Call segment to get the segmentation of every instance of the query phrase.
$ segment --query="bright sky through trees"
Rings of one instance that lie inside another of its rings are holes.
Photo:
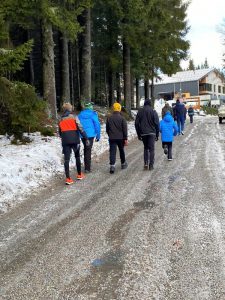
[[[218,27],[220,26],[222,22],[225,17],[225,0],[191,0],[187,13],[188,13],[188,21],[191,28],[186,38],[191,42],[190,51],[189,50],[190,56],[194,61],[195,66],[200,65],[205,62],[205,58],[207,58],[209,66],[212,67],[222,68],[222,54],[225,53],[225,45],[223,45],[223,41],[221,35],[218,31]],[[189,62],[182,62],[182,67],[187,68]]]

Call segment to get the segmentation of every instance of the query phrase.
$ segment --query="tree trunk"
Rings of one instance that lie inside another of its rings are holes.
[[[151,81],[151,87],[150,85],[151,92],[151,98],[153,109],[154,107],[155,98],[154,95],[154,76],[152,76]]]
[[[149,79],[145,79],[144,84],[145,99],[149,99]]]
[[[120,103],[121,103],[121,88],[120,79],[120,75],[117,71],[116,76],[116,84],[117,98],[117,102]]]
[[[135,107],[134,100],[134,80],[132,72],[130,75],[131,80],[129,81],[131,81],[130,86],[131,84],[131,108],[134,108]]]
[[[74,50],[72,46],[72,43],[69,42],[68,44],[69,56],[69,63],[70,75],[69,79],[70,79],[69,85],[70,89],[70,96],[71,102],[75,107],[75,103],[74,86],[74,65],[75,65],[74,61],[75,59]]]
[[[140,107],[139,91],[139,80],[140,79],[136,78],[136,108],[139,109]]]
[[[52,118],[56,119],[57,117],[56,95],[55,80],[55,76],[54,55],[54,45],[52,29],[52,25],[45,19],[43,19],[42,22],[43,52],[43,92],[44,98],[48,103],[51,115]]]
[[[123,43],[123,64],[124,82],[124,100],[125,106],[129,113],[130,113],[131,109],[131,90],[130,67],[130,48],[127,42],[125,40]]]
[[[86,9],[83,14],[82,17],[82,21],[84,28],[84,30],[81,36],[81,59],[80,64],[81,62],[81,69],[80,67],[81,74],[80,78],[81,82],[81,98],[83,98],[90,101],[91,99],[91,11],[90,9]]]
[[[151,93],[151,99],[155,98],[154,97],[154,83],[151,83],[150,87]]]
[[[33,87],[34,85],[34,66],[33,55],[33,51],[31,51],[29,57],[29,61],[30,77],[30,83]],[[29,29],[27,32],[28,38],[29,41],[31,38],[31,34]]]
[[[70,77],[69,64],[68,45],[68,39],[64,33],[62,36],[62,102],[66,102],[71,101],[70,96]]]
[[[109,107],[111,107],[114,102],[113,87],[113,73],[111,68],[108,73],[108,99]]]
[[[104,89],[105,99],[104,100],[107,106],[109,106],[108,97],[108,92],[107,81],[107,77],[105,63],[104,66]]]

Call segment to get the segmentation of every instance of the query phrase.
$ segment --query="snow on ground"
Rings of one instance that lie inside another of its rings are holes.
[[[64,174],[63,157],[60,137],[43,137],[38,132],[30,135],[33,141],[31,143],[24,145],[12,145],[10,140],[5,136],[0,136],[0,213],[6,212],[11,207],[25,198],[29,194],[40,186],[45,186],[52,176]],[[101,140],[99,142],[95,142],[93,148],[93,157],[98,156],[108,149],[108,137],[106,133],[104,123],[102,126]],[[130,141],[136,134],[134,126],[134,122],[128,122],[128,134]],[[74,165],[75,160],[72,155],[71,160],[71,166]],[[83,148],[81,142],[81,158],[82,160]]]

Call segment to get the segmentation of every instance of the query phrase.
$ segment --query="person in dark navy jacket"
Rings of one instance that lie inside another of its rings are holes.
[[[176,119],[178,127],[178,132],[179,136],[180,134],[184,135],[184,126],[186,118],[186,115],[187,111],[185,106],[183,102],[182,104],[179,99],[177,99],[175,107],[175,111]]]
[[[177,134],[178,129],[177,125],[169,111],[167,111],[163,119],[163,120],[160,121],[160,130],[161,134],[162,146],[164,150],[164,153],[167,155],[168,159],[168,160],[172,160],[172,145],[174,138]]]
[[[88,139],[90,143],[88,147],[86,144],[86,140],[82,137],[82,141],[84,145],[84,161],[85,173],[87,173],[91,172],[91,155],[94,139],[98,142],[100,139],[101,132],[101,128],[97,112],[93,111],[93,107],[92,103],[89,102],[84,104],[84,108],[80,113],[78,116],[83,128],[87,135]]]
[[[59,133],[61,138],[64,157],[64,165],[66,177],[66,184],[68,185],[74,183],[70,176],[69,163],[72,149],[75,155],[77,172],[77,180],[81,180],[85,177],[81,172],[80,149],[80,133],[86,141],[87,145],[90,143],[85,132],[83,129],[78,117],[71,113],[73,108],[70,103],[63,103],[63,114],[59,123]]]
[[[155,141],[158,141],[159,131],[159,120],[157,112],[151,107],[151,101],[150,99],[146,99],[144,103],[144,107],[139,109],[139,110],[136,116],[135,123],[135,128],[137,133],[138,139],[142,141],[144,145],[144,170],[153,170],[154,168],[155,146]]]

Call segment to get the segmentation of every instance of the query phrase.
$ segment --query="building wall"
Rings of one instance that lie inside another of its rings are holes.
[[[179,92],[183,93],[185,92],[189,92],[191,96],[195,96],[198,95],[199,91],[198,85],[198,81],[193,81],[189,82],[183,82],[175,83],[161,84],[155,85],[154,96],[156,98],[158,98],[159,93],[168,93]]]
[[[208,93],[211,94],[213,99],[225,99],[224,87],[224,83],[221,79],[217,74],[216,72],[210,72],[206,78],[206,83],[212,84],[212,91]],[[220,93],[219,90],[219,86],[220,88]]]

